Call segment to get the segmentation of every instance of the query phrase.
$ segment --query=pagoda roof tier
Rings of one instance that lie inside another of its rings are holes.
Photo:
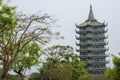
[[[102,67],[96,68],[92,67],[90,68],[85,68],[86,70],[93,71],[103,71],[107,69],[106,67]]]
[[[87,55],[81,55],[78,57],[83,58],[89,58],[87,57],[91,58],[89,57],[94,58],[96,58],[100,57],[98,58],[103,57],[108,57],[108,55],[102,54],[97,55],[89,54]]]
[[[110,49],[100,48],[86,48],[84,49],[77,50],[78,52],[82,52],[95,51],[99,51],[97,52],[102,51],[106,51]]]
[[[98,64],[90,64],[92,63],[88,64],[90,63],[86,64],[86,65],[97,66],[95,65],[101,66],[102,65],[106,65],[106,63]]]
[[[84,50],[76,49],[76,52],[88,52],[88,50]]]
[[[107,45],[109,43],[107,42],[102,42],[104,41],[96,42],[86,41],[88,42],[84,42],[76,43],[77,46],[82,46],[95,45]]]
[[[91,64],[97,65],[108,64],[110,62],[108,61],[103,61],[99,62],[95,61],[97,62],[92,62],[90,63],[91,62],[87,63],[89,62],[83,61],[80,62],[84,62],[85,64],[89,64],[93,65]]]
[[[92,35],[88,35],[84,36],[80,35],[79,37],[76,36],[77,41],[78,40],[85,39],[107,39],[108,37],[109,36],[99,35],[96,36]]]
[[[101,33],[99,32],[104,33],[108,32],[108,29],[104,30],[105,29],[87,29],[85,30],[78,30],[80,31],[75,30],[77,34],[87,33],[91,32],[89,33]]]
[[[109,63],[109,61],[97,61],[90,60],[86,61],[81,61],[84,62],[87,64],[89,63],[90,64],[98,64],[105,63]]]
[[[100,51],[108,51],[106,49],[100,50],[94,50],[82,49],[78,50],[80,49],[76,49],[77,52],[86,52],[93,51],[97,51],[99,52]]]
[[[86,21],[80,24],[81,25],[76,25],[77,28],[89,26],[101,26],[105,27],[106,25],[103,23],[101,23],[96,20],[91,20],[93,21],[87,20]]]

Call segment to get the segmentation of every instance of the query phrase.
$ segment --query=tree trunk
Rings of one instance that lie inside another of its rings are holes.
[[[24,80],[25,76],[21,74],[20,75],[20,80]]]
[[[8,73],[9,69],[9,63],[4,63],[3,66],[3,71],[1,76],[1,80],[6,80],[7,78]]]
[[[1,80],[6,80],[7,78],[6,79],[7,75],[6,73],[3,73],[1,77]]]
[[[26,76],[21,73],[21,70],[17,71],[18,70],[12,70],[19,75],[20,79],[20,80],[24,80],[24,79]]]

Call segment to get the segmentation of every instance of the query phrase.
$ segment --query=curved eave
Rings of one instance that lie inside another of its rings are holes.
[[[106,38],[104,39],[107,39],[109,35],[108,35],[104,37]]]
[[[108,26],[108,23],[104,23],[106,22],[104,20],[103,24],[105,27]]]
[[[80,40],[80,37],[75,35],[76,40]]]
[[[102,32],[104,33],[108,32],[108,29],[107,29]]]
[[[77,34],[81,34],[79,33],[81,32],[75,29],[75,31]]]
[[[106,54],[106,57],[109,57],[110,55],[111,54]]]
[[[76,28],[80,28],[80,26],[75,23]]]
[[[80,46],[80,43],[75,42],[76,46]]]

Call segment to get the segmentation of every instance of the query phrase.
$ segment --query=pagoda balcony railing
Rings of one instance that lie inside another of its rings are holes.
[[[77,52],[81,52],[94,51],[108,51],[110,49],[108,48],[79,48],[81,49],[76,49]]]
[[[95,32],[100,32],[104,33],[108,32],[108,29],[104,30],[95,30],[91,31],[93,34]],[[79,34],[86,33],[90,31],[80,30],[81,31],[77,30],[79,31],[76,30],[76,33]]]
[[[106,48],[93,48],[89,47],[91,48],[80,48],[80,50],[96,50],[94,51],[99,50],[106,50]]]
[[[103,54],[96,55],[92,54],[87,54],[89,55],[80,55],[80,58],[85,57],[107,57],[109,55]]]
[[[81,30],[81,29],[77,31],[76,29],[76,33],[80,34],[80,33],[93,32],[101,32],[105,33],[108,32],[108,29],[104,30],[106,29],[94,29],[88,28],[84,30]]]
[[[88,52],[88,49],[76,49],[76,52]]]
[[[88,70],[95,70],[93,71],[98,70],[106,70],[108,68],[104,67],[97,67],[99,68],[95,67],[91,67],[87,68],[84,69]]]
[[[96,61],[90,60],[86,61],[81,61],[83,62],[93,64],[93,63],[95,64],[98,63],[96,64],[101,63],[109,63],[109,61],[101,60]]]
[[[92,64],[90,65],[94,64],[101,65],[101,64],[105,64],[110,63],[108,61],[102,62],[93,62],[89,63],[84,61],[80,61],[83,62],[86,64]]]
[[[77,52],[87,52],[89,50],[85,49],[76,49]]]
[[[96,50],[94,51],[103,50],[107,50],[104,48],[88,48],[88,50]]]
[[[104,48],[86,48],[84,49],[78,49],[75,51],[80,52],[94,51],[106,51],[110,49],[106,48],[108,49]]]
[[[89,45],[87,44],[92,45],[107,45],[109,43],[104,41],[95,42],[91,41],[88,41],[84,42],[76,43],[77,46],[84,45]]]
[[[107,45],[109,43],[105,41],[100,41],[96,42],[89,41],[86,43],[93,45]]]
[[[79,35],[81,36],[76,36],[76,38],[77,40],[90,38],[101,38],[105,39],[109,37],[108,36],[100,35],[85,35],[87,36]]]

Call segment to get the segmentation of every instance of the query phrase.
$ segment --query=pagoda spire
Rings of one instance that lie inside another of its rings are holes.
[[[92,9],[92,5],[90,5],[90,10],[88,18],[88,20],[95,20],[95,19]]]

